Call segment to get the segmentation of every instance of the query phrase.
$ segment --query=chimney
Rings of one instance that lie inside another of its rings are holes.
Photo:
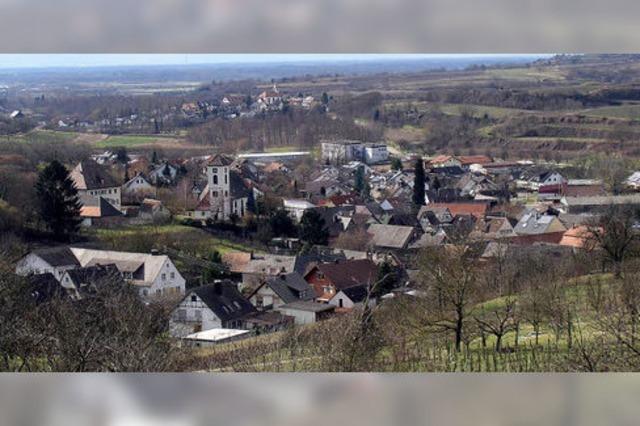
[[[254,255],[254,251],[252,249],[250,252],[250,258],[251,260],[255,259]]]
[[[218,281],[214,282],[214,293],[217,295],[222,295],[223,289],[223,284],[221,281]]]
[[[152,256],[156,256],[160,255],[160,253],[158,249],[151,249],[150,253]]]

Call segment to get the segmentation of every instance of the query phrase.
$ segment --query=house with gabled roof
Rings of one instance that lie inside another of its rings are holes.
[[[123,276],[126,282],[136,287],[140,295],[144,297],[153,296],[170,296],[184,294],[186,282],[171,260],[168,256],[155,253],[150,254],[77,248],[73,247],[70,249],[82,267],[113,264]]]
[[[100,197],[104,198],[116,208],[120,210],[121,202],[121,186],[108,171],[105,166],[100,165],[92,160],[83,160],[70,172],[70,177],[73,181],[78,193],[80,201],[83,205],[98,205]]]
[[[81,225],[85,227],[88,227],[96,225],[111,225],[122,222],[124,219],[124,214],[108,201],[104,197],[100,196],[97,200],[95,199],[90,200],[81,207],[80,212],[80,216],[82,220]]]
[[[346,288],[356,286],[368,286],[373,284],[377,276],[378,268],[371,259],[360,259],[333,263],[319,264],[315,266],[305,275],[305,280],[314,288],[317,301],[327,302],[340,290]]]
[[[271,277],[265,278],[261,284],[248,297],[249,301],[258,309],[274,309],[284,304],[302,300],[313,300],[315,296],[314,290],[304,279],[299,273],[296,272],[286,273]]]
[[[51,273],[59,281],[66,270],[74,269],[81,266],[79,261],[69,247],[65,246],[56,247],[34,250],[18,261],[15,270],[16,274],[21,276],[36,275],[47,273]]]
[[[212,329],[221,328],[239,329],[243,327],[243,319],[256,312],[255,308],[239,291],[235,283],[228,281],[219,281],[212,284],[198,287],[189,291],[173,311],[170,320],[170,333],[175,337],[183,337],[190,334]]]
[[[567,230],[557,216],[541,213],[534,209],[531,209],[526,212],[518,222],[514,228],[514,232],[519,235],[536,235],[550,233],[562,232]]]
[[[117,283],[124,284],[124,281],[120,272],[114,264],[104,265],[97,264],[90,266],[68,270],[64,272],[60,280],[61,285],[74,300],[78,300],[95,294],[97,290],[97,286]]]
[[[143,199],[156,194],[156,189],[149,181],[147,177],[143,172],[139,172],[134,177],[130,179],[122,185],[122,198],[127,201],[132,202],[138,202]]]
[[[366,301],[369,307],[376,306],[376,298],[370,295],[367,287],[363,286],[358,286],[354,287],[351,287],[340,290],[330,299],[328,303],[333,306],[347,310],[359,306],[363,306]]]

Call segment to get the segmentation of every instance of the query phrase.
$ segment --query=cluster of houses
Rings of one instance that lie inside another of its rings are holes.
[[[527,162],[505,162],[481,155],[465,156],[406,157],[391,163],[385,144],[367,144],[356,141],[325,141],[322,145],[322,159],[302,182],[295,181],[292,171],[300,160],[310,153],[289,153],[233,157],[221,154],[188,159],[196,171],[193,193],[195,208],[187,212],[194,220],[205,222],[233,221],[252,214],[250,205],[266,195],[277,198],[267,183],[272,175],[291,179],[297,197],[280,197],[280,206],[297,225],[309,211],[316,212],[328,237],[327,243],[300,254],[298,238],[275,238],[264,252],[227,252],[222,255],[228,278],[193,287],[196,283],[187,283],[169,257],[159,253],[128,253],[80,247],[59,247],[32,251],[17,264],[16,272],[38,282],[42,289],[61,291],[75,300],[89,296],[101,279],[117,279],[136,287],[141,298],[174,297],[176,305],[170,320],[170,333],[185,344],[204,346],[320,321],[365,304],[374,305],[401,294],[414,295],[413,279],[416,275],[415,253],[426,247],[445,247],[461,236],[486,244],[482,259],[488,261],[507,250],[548,250],[558,256],[569,255],[585,247],[589,222],[613,204],[640,207],[640,194],[632,192],[618,195],[608,194],[601,180],[569,178],[563,169]],[[179,177],[179,165],[163,162],[151,165],[141,156],[128,161],[127,168],[136,172],[121,185],[109,174],[109,166],[114,164],[113,154],[109,153],[80,163],[70,173],[79,192],[85,224],[96,226],[110,225],[112,220],[129,217],[130,199],[139,201],[138,214],[170,215],[159,200],[153,198],[158,186],[174,183]],[[396,273],[396,288],[383,294],[373,291],[382,264],[390,264]],[[424,170],[424,200],[415,201],[415,166],[421,162]],[[626,183],[631,190],[640,180],[636,172]]]
[[[163,110],[156,109],[148,111],[134,111],[114,117],[103,118],[99,120],[91,120],[86,117],[76,116],[67,116],[55,117],[48,123],[42,123],[54,128],[66,130],[71,129],[86,132],[113,133],[133,132],[158,133],[171,123],[199,123],[211,118],[219,118],[232,119],[240,117],[250,117],[263,113],[278,112],[288,108],[298,108],[304,110],[310,110],[322,105],[313,96],[300,93],[293,95],[280,92],[275,83],[272,88],[262,91],[256,96],[244,94],[228,94],[220,98],[185,102],[181,104],[169,106]]]
[[[131,168],[135,173],[133,177],[119,180],[105,163],[104,157],[110,157],[110,152],[96,158],[81,161],[71,170],[70,176],[77,190],[81,207],[80,214],[83,226],[110,226],[131,223],[139,224],[168,219],[172,215],[169,211],[156,197],[158,187],[176,181],[178,169],[168,163],[149,165],[145,159],[137,159],[130,162]]]

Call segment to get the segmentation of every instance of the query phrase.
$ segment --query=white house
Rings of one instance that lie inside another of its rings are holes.
[[[248,315],[256,311],[252,304],[240,294],[234,282],[222,281],[192,289],[172,312],[170,320],[170,333],[175,337],[182,337],[205,330],[224,328],[230,328],[234,329],[241,328],[243,323],[242,319]]]
[[[65,271],[77,268],[81,266],[78,260],[68,246],[36,250],[33,251],[18,261],[16,268],[16,274],[22,276],[50,273],[59,281]]]
[[[388,160],[389,156],[388,150],[386,144],[374,143],[365,144],[364,155],[364,162],[368,164],[375,164],[385,162]]]
[[[122,195],[124,198],[131,199],[138,201],[150,196],[156,195],[156,189],[147,179],[143,173],[139,173],[122,185]]]
[[[329,301],[329,304],[339,308],[351,309],[357,306],[362,306],[367,298],[367,288],[364,286],[354,286],[339,290]],[[375,306],[376,302],[375,298],[369,297],[368,304],[370,307]]]
[[[82,267],[114,264],[123,275],[125,281],[137,287],[141,296],[155,296],[184,294],[186,282],[169,257],[165,255],[99,250],[72,247],[70,249]]]
[[[283,205],[284,209],[296,222],[300,222],[305,212],[310,209],[317,208],[314,204],[306,200],[292,199],[283,199]]]

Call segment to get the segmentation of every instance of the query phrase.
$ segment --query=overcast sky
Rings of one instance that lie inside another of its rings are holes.
[[[451,57],[456,58],[485,57],[489,58],[502,57],[506,58],[515,56],[538,57],[547,55],[483,55],[473,54],[469,55],[459,54],[0,54],[0,68],[82,67],[99,66],[156,65],[235,63],[289,62],[357,60],[425,59],[430,58],[439,59]]]

